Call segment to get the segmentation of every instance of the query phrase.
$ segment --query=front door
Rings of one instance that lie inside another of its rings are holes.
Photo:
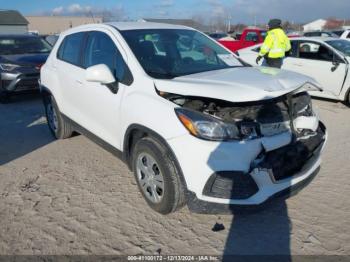
[[[319,82],[324,89],[324,92],[310,92],[310,94],[314,94],[315,96],[330,97],[336,98],[340,94],[344,80],[346,69],[346,64],[339,59],[339,66],[333,65],[334,58],[338,56],[328,47],[320,43],[310,40],[292,42],[294,46],[297,43],[297,49],[295,50],[293,55],[286,58],[283,65],[283,69],[294,71],[312,77]]]
[[[118,92],[115,94],[106,86],[102,84],[93,82],[89,82],[84,79],[82,79],[80,102],[80,107],[87,113],[86,117],[88,121],[88,130],[120,150],[120,115],[121,101],[123,94],[127,86],[123,80],[125,75],[128,70],[126,70],[127,65],[118,49],[116,37],[107,30],[105,31],[93,31],[88,33],[82,57],[82,63],[84,68],[100,64],[105,64],[111,71],[118,83]]]

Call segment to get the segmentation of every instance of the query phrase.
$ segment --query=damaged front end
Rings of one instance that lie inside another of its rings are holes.
[[[260,139],[262,146],[261,151],[252,162],[248,173],[234,170],[230,171],[224,170],[215,173],[208,179],[202,192],[204,196],[227,199],[243,200],[252,197],[260,190],[259,174],[264,174],[270,177],[271,183],[276,184],[295,177],[309,165],[319,154],[326,139],[326,131],[324,125],[320,122],[312,107],[311,98],[307,92],[295,91],[276,98],[252,102],[241,102],[237,103],[204,97],[177,95],[164,92],[158,92],[159,95],[178,105],[176,112],[180,120],[192,135],[202,139],[216,141],[246,141]]]

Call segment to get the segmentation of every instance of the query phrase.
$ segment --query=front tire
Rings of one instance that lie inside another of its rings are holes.
[[[152,209],[162,214],[167,214],[175,211],[182,207],[185,203],[185,199],[184,186],[181,182],[179,172],[171,155],[166,148],[156,140],[150,137],[145,137],[137,141],[133,149],[132,157],[134,174],[139,188],[145,200]]]
[[[350,107],[350,88],[349,91],[348,90],[345,102],[348,107]]]
[[[71,137],[73,133],[73,130],[70,124],[66,122],[62,116],[62,115],[59,110],[56,102],[53,96],[50,95],[45,98],[45,106],[46,116],[48,124],[48,126],[51,132],[56,139],[63,139]]]

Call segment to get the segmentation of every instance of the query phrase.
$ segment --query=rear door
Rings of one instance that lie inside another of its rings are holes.
[[[284,60],[283,69],[286,69],[310,76],[317,80],[322,86],[324,88],[324,92],[311,92],[314,96],[331,97],[335,98],[340,94],[344,80],[346,71],[346,64],[338,56],[334,51],[327,46],[315,41],[309,40],[296,40],[292,42],[293,47],[291,55]],[[336,67],[333,62],[335,58],[340,63]]]
[[[77,99],[81,92],[80,88],[83,80],[85,71],[82,67],[81,60],[82,46],[84,42],[85,34],[83,31],[78,33],[74,33],[65,37],[63,41],[58,50],[57,59],[54,66],[58,75],[61,94],[58,96],[63,101],[59,101],[60,111],[70,118],[79,123],[79,124],[86,123],[86,116],[79,106],[77,106]]]

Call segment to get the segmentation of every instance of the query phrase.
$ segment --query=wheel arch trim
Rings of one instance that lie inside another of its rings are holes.
[[[178,160],[174,152],[170,146],[164,138],[155,131],[149,128],[142,125],[136,124],[131,124],[127,129],[124,136],[123,151],[124,158],[126,161],[127,165],[130,170],[132,170],[132,164],[131,162],[132,158],[130,154],[132,144],[130,143],[131,141],[131,136],[133,132],[138,131],[136,132],[141,132],[142,136],[141,137],[149,136],[157,140],[159,143],[165,147],[171,156],[179,173],[181,182],[182,182],[185,188],[185,193],[187,197],[187,184],[180,165]]]

